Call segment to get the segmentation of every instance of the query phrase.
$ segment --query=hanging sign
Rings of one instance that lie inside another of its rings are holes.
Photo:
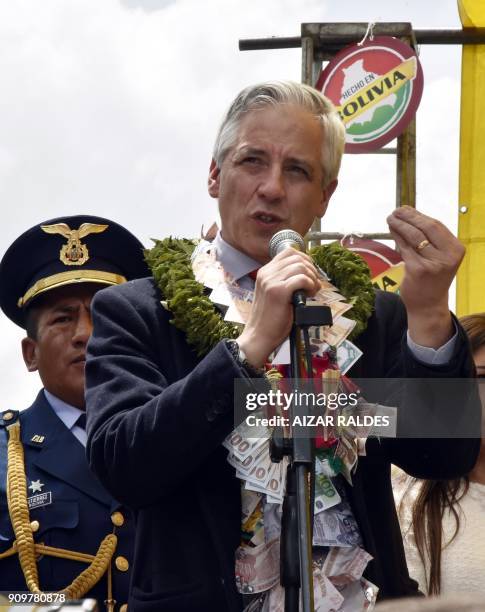
[[[377,289],[393,292],[399,292],[399,287],[404,277],[404,263],[400,254],[392,248],[381,242],[374,240],[363,238],[351,234],[342,239],[341,244],[346,248],[357,253],[362,257],[369,267],[373,286]]]
[[[366,41],[361,45],[351,45],[339,52],[329,63],[319,77],[316,87],[335,104],[346,127],[346,152],[356,153],[373,151],[383,146],[401,134],[415,115],[421,99],[423,87],[423,72],[418,58],[412,48],[403,42],[393,37],[376,37]]]

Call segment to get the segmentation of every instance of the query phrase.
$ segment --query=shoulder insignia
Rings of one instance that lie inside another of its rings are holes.
[[[6,410],[8,411],[1,412],[0,415],[0,427],[6,427],[14,423],[18,420],[20,413],[19,411],[11,410]]]

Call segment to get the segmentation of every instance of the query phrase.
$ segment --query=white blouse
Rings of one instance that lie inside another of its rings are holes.
[[[456,507],[460,520],[460,528],[454,540],[449,543],[455,531],[456,524],[453,514],[448,510],[444,513],[442,542],[445,546],[441,558],[441,594],[460,593],[481,593],[485,595],[485,485],[470,481],[469,490]],[[404,499],[400,514],[400,520],[407,562],[410,576],[418,581],[421,592],[427,593],[425,574],[429,577],[429,560],[423,565],[416,547],[411,522],[411,506],[417,494],[418,487],[414,486]],[[402,474],[393,480],[396,505],[398,509],[406,487]]]

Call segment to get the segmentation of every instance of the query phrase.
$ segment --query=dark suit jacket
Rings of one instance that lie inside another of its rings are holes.
[[[244,375],[223,342],[218,345],[200,360],[180,332],[170,322],[171,315],[159,304],[162,298],[151,279],[141,279],[98,293],[93,302],[94,332],[88,347],[87,380],[88,430],[88,455],[92,468],[115,497],[135,509],[137,526],[135,563],[129,605],[134,612],[240,612],[242,603],[234,585],[234,552],[240,540],[240,483],[235,477],[221,443],[233,428],[233,380]],[[390,468],[392,461],[415,475],[446,478],[466,472],[474,465],[478,450],[478,441],[432,442],[397,440],[368,442],[367,457],[360,458],[353,487],[349,489],[350,499],[367,549],[375,558],[365,575],[381,588],[381,597],[400,596],[417,592],[416,582],[409,580],[391,491]],[[367,352],[357,373],[361,376],[429,376],[437,373],[444,376],[469,376],[472,370],[468,344],[461,328],[454,357],[449,365],[434,368],[419,364],[410,354],[403,336],[406,326],[404,307],[395,295],[379,293],[375,313],[359,345]],[[442,457],[453,454],[453,460],[445,463]]]
[[[52,546],[95,555],[103,537],[114,531],[111,514],[116,511],[121,512],[125,519],[124,524],[114,530],[119,540],[113,559],[122,554],[130,563],[133,557],[134,527],[131,512],[113,500],[89,469],[84,448],[54,412],[41,390],[31,408],[20,412],[21,434],[24,448],[27,483],[28,488],[33,481],[40,481],[41,491],[28,489],[28,497],[43,496],[33,500],[29,519],[39,521],[39,529],[34,534],[34,540]],[[88,566],[84,563],[44,555],[38,562],[40,588],[45,591],[56,591],[64,588]],[[15,537],[8,512],[5,490],[6,482],[6,444],[7,436],[4,427],[0,427],[0,553],[10,548]],[[0,590],[11,591],[27,591],[26,583],[17,555],[0,560]],[[127,601],[130,572],[119,571],[113,564],[113,593],[118,602],[116,610]],[[107,580],[105,575],[86,596],[96,598],[103,610],[107,594]],[[34,436],[44,436],[42,443],[33,441]]]

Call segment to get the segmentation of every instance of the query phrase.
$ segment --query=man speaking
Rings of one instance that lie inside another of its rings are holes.
[[[277,577],[269,576],[266,585],[241,583],[242,567],[235,568],[235,555],[242,540],[246,542],[245,554],[261,547],[269,557],[268,533],[278,512],[266,512],[268,503],[275,508],[277,500],[254,489],[256,508],[248,508],[248,501],[222,444],[234,427],[233,379],[259,376],[290,332],[293,317],[292,296],[299,289],[314,297],[322,286],[321,276],[309,254],[286,248],[270,260],[268,245],[273,234],[287,228],[305,236],[315,217],[323,217],[335,188],[344,144],[344,128],[332,104],[313,88],[288,81],[249,86],[234,99],[218,131],[207,189],[218,200],[222,228],[213,243],[195,246],[189,241],[163,240],[147,255],[154,277],[104,291],[93,302],[94,332],[89,345],[87,369],[88,455],[92,467],[113,496],[135,509],[137,526],[136,550],[129,607],[136,611],[183,612],[282,609]],[[465,251],[458,241],[442,224],[410,208],[396,210],[387,221],[407,266],[400,297],[380,292],[357,343],[364,354],[360,362],[360,377],[410,376],[422,378],[433,376],[467,377],[473,372],[466,337],[448,310],[448,289]],[[362,563],[363,580],[377,587],[381,598],[415,594],[417,586],[408,576],[392,498],[389,474],[391,462],[420,477],[448,478],[471,469],[479,446],[469,440],[433,440],[389,439],[381,444],[370,438],[352,476],[351,487],[337,471],[332,478],[345,506],[347,524],[352,524],[352,541],[345,550],[325,545],[319,552],[324,568],[319,583],[321,609],[363,609],[353,588],[337,589],[325,569],[325,555],[357,554]],[[264,530],[258,541],[248,532],[247,519],[263,506],[265,510],[254,519]],[[221,280],[233,298],[224,318],[219,307]],[[255,556],[253,578],[272,565]],[[235,305],[245,324],[228,312]],[[206,287],[215,289],[211,302]],[[254,290],[250,307],[247,297]]]

